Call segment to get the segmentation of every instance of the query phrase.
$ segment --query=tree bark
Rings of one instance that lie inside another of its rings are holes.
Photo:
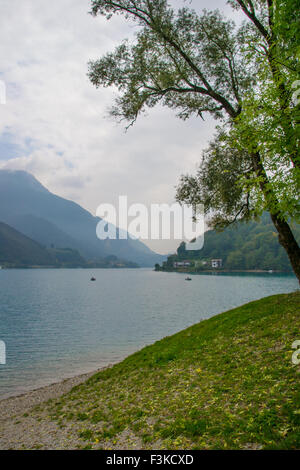
[[[279,243],[283,246],[288,256],[295,274],[297,277],[300,285],[300,248],[288,223],[281,217],[279,212],[274,211],[270,209],[269,211],[273,223],[279,235],[278,236]],[[266,201],[271,208],[273,206],[272,201],[274,202],[275,196],[268,186],[268,177],[262,162],[259,151],[251,155],[255,171],[258,177],[262,177],[260,183],[260,187]]]
[[[279,242],[283,247],[287,253],[293,269],[297,277],[300,285],[300,248],[296,240],[288,223],[278,217],[278,215],[270,213],[271,218],[279,234],[278,238]]]

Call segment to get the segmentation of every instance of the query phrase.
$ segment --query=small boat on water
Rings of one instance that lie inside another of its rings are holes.
[[[95,277],[91,277],[90,281],[91,280],[92,281],[96,281],[96,278]]]
[[[189,277],[186,277],[185,280],[187,281],[191,281],[193,279]]]

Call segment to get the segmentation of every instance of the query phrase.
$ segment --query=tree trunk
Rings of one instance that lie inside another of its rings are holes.
[[[300,248],[294,236],[288,223],[278,217],[278,215],[270,214],[273,222],[278,232],[279,236],[278,235],[279,242],[283,247],[287,253],[292,266],[295,273],[300,284]]]
[[[288,223],[282,218],[278,212],[270,210],[271,219],[274,224],[279,235],[278,238],[279,242],[285,250],[288,256],[295,274],[297,277],[300,285],[300,248],[296,240]],[[275,196],[268,186],[268,178],[261,159],[259,152],[251,154],[254,166],[257,176],[262,177],[260,184],[261,191],[263,192],[266,202],[272,207],[275,200]]]

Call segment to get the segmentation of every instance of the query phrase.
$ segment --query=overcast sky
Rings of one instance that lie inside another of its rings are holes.
[[[201,151],[213,135],[214,122],[207,117],[204,123],[201,119],[193,119],[183,122],[167,109],[156,108],[143,117],[125,134],[123,124],[117,124],[107,117],[107,110],[113,100],[113,91],[108,89],[96,90],[87,79],[87,61],[95,59],[110,51],[123,39],[133,35],[137,29],[120,17],[108,21],[102,17],[93,18],[88,12],[90,8],[90,0],[0,0],[0,79],[5,81],[7,89],[6,105],[0,104],[0,168],[26,169],[51,191],[61,196],[75,201],[94,214],[100,203],[116,203],[119,195],[127,195],[129,202],[149,203],[174,203],[175,187],[182,173],[194,172],[200,160]],[[190,4],[199,10],[219,8],[233,15],[225,0],[195,0]],[[177,246],[178,242],[168,242],[148,241],[148,245],[155,250],[166,253]],[[172,0],[171,4],[178,7],[183,2],[179,0]]]

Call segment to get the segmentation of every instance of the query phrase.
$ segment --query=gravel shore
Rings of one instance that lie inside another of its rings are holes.
[[[0,450],[11,449],[53,449],[76,448],[81,443],[76,439],[72,439],[70,435],[70,430],[66,428],[59,428],[56,423],[49,421],[46,415],[42,421],[40,417],[36,418],[34,414],[30,413],[33,408],[51,399],[57,398],[63,395],[69,391],[75,386],[85,381],[91,376],[101,370],[105,369],[105,367],[94,371],[76,376],[53,384],[24,393],[24,394],[0,400]]]

